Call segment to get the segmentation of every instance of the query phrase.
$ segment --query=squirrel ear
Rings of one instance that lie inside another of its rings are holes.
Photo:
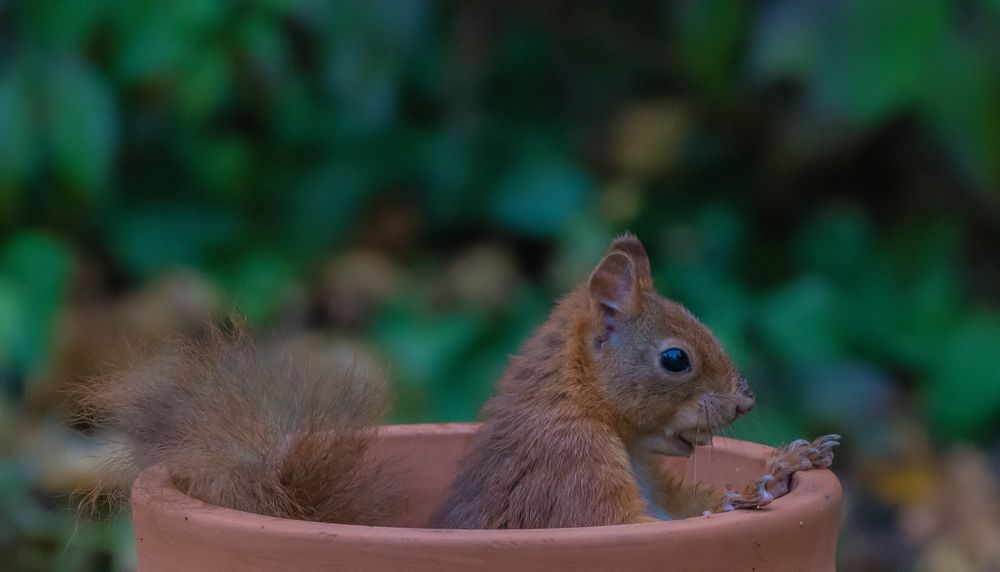
[[[639,287],[645,290],[652,290],[653,284],[649,261],[645,248],[639,239],[633,233],[627,232],[616,239],[612,242],[609,251],[614,252],[616,251],[625,253],[632,261]]]
[[[639,299],[635,271],[632,260],[629,256],[621,252],[611,252],[601,262],[593,272],[589,280],[589,290],[592,298],[607,314],[615,316],[626,315],[631,315],[637,310]]]

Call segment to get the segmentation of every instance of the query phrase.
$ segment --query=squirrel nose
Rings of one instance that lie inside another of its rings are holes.
[[[747,413],[752,409],[754,405],[754,400],[750,399],[745,402],[737,405],[736,412],[737,416],[741,416]]]
[[[747,413],[752,409],[755,402],[755,395],[753,391],[750,387],[746,379],[741,375],[738,381],[738,385],[739,391],[743,398],[740,403],[737,404],[736,410],[737,416],[743,415]]]

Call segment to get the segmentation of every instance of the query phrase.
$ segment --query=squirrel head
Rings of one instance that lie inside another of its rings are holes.
[[[754,396],[747,382],[711,331],[683,306],[660,295],[654,290],[649,261],[643,246],[634,235],[627,234],[614,240],[605,256],[590,276],[587,286],[591,303],[591,358],[600,390],[618,418],[624,420],[632,437],[642,440],[651,452],[686,456],[692,452],[694,444],[709,444],[713,431],[727,426],[753,406]]]

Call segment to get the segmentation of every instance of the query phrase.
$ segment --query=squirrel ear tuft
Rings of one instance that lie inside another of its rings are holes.
[[[612,241],[609,252],[621,252],[627,255],[632,261],[639,287],[645,290],[652,290],[653,284],[649,261],[645,248],[639,239],[633,233],[627,232]]]
[[[611,252],[601,262],[593,272],[589,280],[589,289],[592,299],[608,314],[614,316],[631,315],[638,309],[639,295],[633,261],[629,256],[621,252]]]

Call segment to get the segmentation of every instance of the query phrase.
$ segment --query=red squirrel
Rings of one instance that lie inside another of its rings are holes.
[[[754,393],[713,334],[685,308],[655,292],[645,248],[633,234],[615,239],[588,279],[561,300],[547,319],[510,360],[493,398],[482,408],[483,423],[446,499],[432,518],[431,527],[484,529],[573,527],[637,523],[763,506],[786,493],[792,472],[831,466],[837,435],[794,442],[774,452],[765,474],[737,493],[673,479],[659,470],[661,455],[686,456],[754,406]],[[187,345],[145,367],[106,378],[88,391],[85,401],[92,419],[102,419],[130,438],[121,461],[134,470],[161,463],[181,490],[208,503],[272,516],[354,524],[392,524],[403,493],[393,485],[392,467],[366,453],[384,412],[387,394],[384,377],[349,369],[334,380],[304,376],[292,363],[277,369],[268,364],[245,335],[214,335],[206,343]]]

